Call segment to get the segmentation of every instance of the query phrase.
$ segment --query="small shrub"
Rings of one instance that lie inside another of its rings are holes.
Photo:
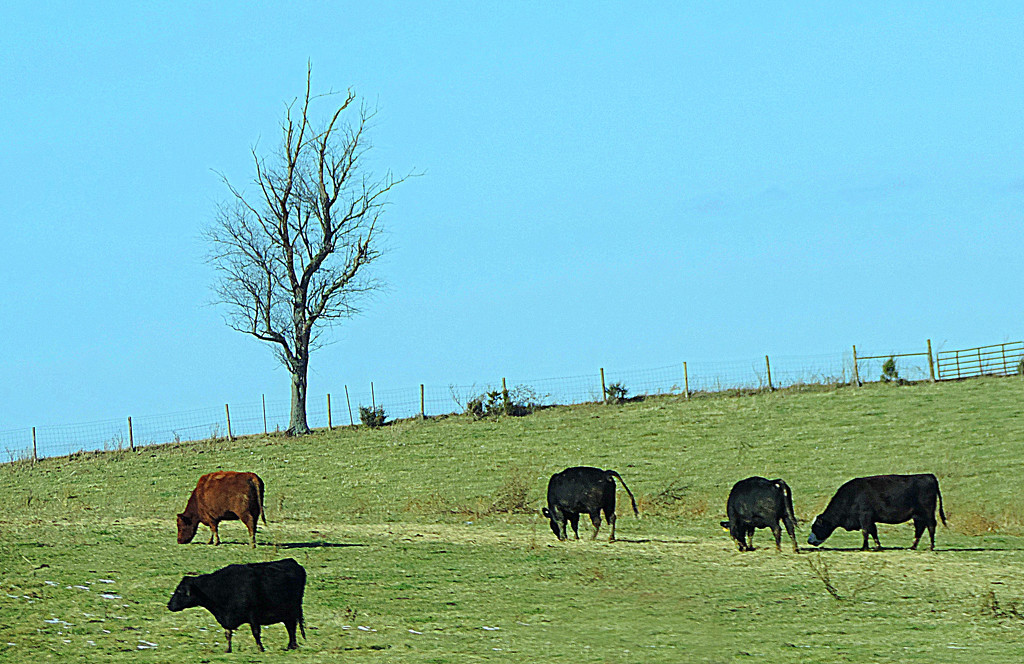
[[[486,417],[503,415],[522,416],[530,414],[542,406],[540,402],[543,398],[527,385],[517,385],[510,390],[506,389],[488,391],[467,400],[465,408],[466,413],[478,419]]]
[[[494,390],[486,392],[471,398],[466,402],[465,413],[473,416],[478,419],[489,416],[502,414],[506,411],[504,398],[501,391]]]
[[[814,576],[820,580],[828,594],[838,601],[855,600],[860,592],[877,585],[880,577],[877,572],[860,577],[859,581],[845,594],[841,594],[832,576],[829,566],[819,553],[807,557],[808,564]]]
[[[30,463],[34,461],[33,452],[31,447],[27,447],[22,449],[17,449],[5,448],[5,451],[8,458],[8,463],[14,464],[19,463]]]
[[[104,451],[123,451],[129,447],[128,441],[125,438],[124,434],[118,431],[109,441],[105,442],[103,447]]]
[[[526,473],[518,469],[512,469],[501,487],[495,492],[490,511],[498,513],[531,513],[535,510],[530,508],[528,496],[531,482]]]
[[[485,413],[484,408],[483,395],[472,398],[467,401],[465,408],[465,413],[478,419],[483,417]]]
[[[407,512],[422,514],[443,514],[456,512],[451,503],[449,496],[439,491],[435,491],[425,495],[412,497],[405,503],[404,510]]]
[[[882,369],[881,380],[885,382],[893,382],[900,383],[901,381],[899,376],[895,358],[894,356],[890,356],[882,365]]]
[[[1024,378],[1024,357],[1021,357],[1019,361],[1016,366],[1016,370],[1018,375]]]
[[[528,385],[520,384],[515,386],[507,393],[507,400],[509,404],[508,414],[515,416],[521,416],[531,414],[542,407],[542,401],[551,395],[541,395]]]
[[[842,600],[843,598],[834,584],[832,579],[830,570],[826,562],[817,555],[811,557],[810,555],[807,559],[808,564],[812,572],[822,583],[826,591],[836,600]]]
[[[971,511],[964,511],[957,515],[957,530],[969,536],[978,536],[995,533],[1000,531],[1001,527],[998,521],[982,513]]]
[[[981,610],[982,614],[1001,619],[1009,619],[1024,620],[1024,613],[1018,605],[1018,602],[1010,600],[1001,603],[996,596],[994,590],[989,589],[987,593],[982,599]]]
[[[383,406],[370,407],[360,406],[359,409],[361,423],[370,428],[379,428],[384,426],[386,422],[386,414]]]
[[[608,385],[605,389],[605,393],[606,401],[613,403],[620,404],[625,402],[628,390],[621,382],[616,382]]]

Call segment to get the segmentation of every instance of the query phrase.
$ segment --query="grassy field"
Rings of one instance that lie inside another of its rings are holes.
[[[379,430],[333,430],[298,439],[271,436],[162,446],[0,466],[0,661],[25,662],[53,660],[159,662],[348,662],[729,662],[768,658],[774,662],[1015,662],[1024,656],[1024,546],[1024,381],[1009,377],[933,385],[809,388],[738,397],[656,398],[615,406],[549,408],[527,417],[474,421],[464,417],[398,423]],[[810,522],[841,483],[853,477],[890,472],[932,472],[938,475],[950,527],[937,529],[937,551],[909,551],[913,525],[879,526],[882,552],[860,552],[861,534],[837,531],[820,550],[807,547],[808,522],[798,529],[801,553],[776,553],[769,531],[757,531],[754,552],[740,553],[719,525],[731,484],[750,475],[785,478],[792,488],[797,516]],[[235,653],[224,654],[224,634],[203,608],[172,614],[165,605],[182,574],[209,572],[230,563],[295,557],[308,570],[305,609],[308,640],[288,654],[283,626],[264,628],[265,654],[259,654],[246,627],[234,636]],[[573,464],[618,469],[639,500],[642,518],[634,518],[619,500],[618,540],[557,542],[539,512],[549,475]],[[220,547],[208,546],[203,526],[192,545],[176,545],[175,520],[200,474],[219,469],[257,471],[265,481],[268,521],[253,551],[239,522],[222,524]]]

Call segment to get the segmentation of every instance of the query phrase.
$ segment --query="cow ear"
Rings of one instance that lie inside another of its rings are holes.
[[[551,516],[549,510],[545,507],[541,509],[541,511],[542,515],[546,518],[551,518]]]

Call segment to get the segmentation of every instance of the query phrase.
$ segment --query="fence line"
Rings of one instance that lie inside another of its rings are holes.
[[[855,345],[850,352],[803,356],[776,356],[726,362],[685,362],[647,369],[601,369],[585,375],[527,380],[511,376],[477,384],[382,389],[379,384],[343,385],[344,402],[337,391],[332,405],[330,393],[307,399],[307,422],[312,429],[359,424],[359,407],[383,406],[389,420],[463,412],[469,400],[489,391],[500,391],[504,379],[514,400],[540,405],[566,405],[603,401],[606,387],[616,385],[627,390],[627,397],[677,394],[685,397],[736,390],[769,390],[805,384],[859,384],[867,376],[879,380],[884,360],[898,357],[900,377],[912,381],[936,378],[935,371],[939,380],[989,374],[1019,374],[1024,358],[1024,341],[957,351],[940,352],[933,367],[930,340],[927,352],[858,355]],[[284,431],[289,426],[290,400],[268,401],[263,394],[258,402],[219,406],[159,415],[0,431],[0,462],[64,455],[79,451],[130,449],[161,443],[213,439]]]
[[[1009,342],[1001,344],[962,350],[940,352],[937,357],[937,370],[940,379],[956,379],[986,375],[1011,375],[1020,373],[1021,365],[1024,360],[1024,342]]]

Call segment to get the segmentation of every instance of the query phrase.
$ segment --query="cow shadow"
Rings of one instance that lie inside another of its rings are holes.
[[[334,548],[363,547],[367,545],[360,543],[343,543],[320,541],[312,541],[310,542],[298,542],[277,544],[277,548],[286,549],[323,548]]]
[[[900,551],[928,553],[982,552],[1024,551],[1024,547],[938,547],[934,550],[922,549],[912,549],[908,546],[885,546],[881,550],[873,548],[865,550],[859,547],[821,547],[813,548],[802,546],[799,553],[810,553],[815,551],[830,552],[877,553],[891,551]]]
[[[638,539],[618,538],[612,543],[645,544],[674,544],[681,545],[685,544],[694,545],[701,543],[696,540],[676,540],[654,539]]]

